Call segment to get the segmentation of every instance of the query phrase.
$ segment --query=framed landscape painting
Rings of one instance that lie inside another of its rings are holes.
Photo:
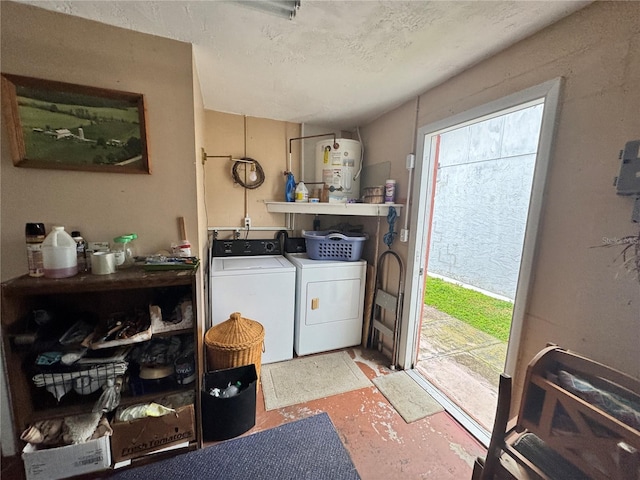
[[[2,108],[14,166],[24,167],[126,173],[150,173],[146,136],[143,95],[6,74],[2,74]]]

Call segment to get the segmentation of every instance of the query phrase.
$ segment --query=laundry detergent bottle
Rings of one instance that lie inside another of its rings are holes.
[[[286,172],[285,196],[285,200],[288,202],[294,202],[295,198],[295,193],[296,185],[293,173],[291,172]]]
[[[63,226],[54,226],[50,233],[46,237],[42,244],[42,254],[43,260],[44,276],[50,278],[64,278],[76,275],[78,271],[77,254],[77,245],[75,240],[65,231]]]
[[[295,202],[308,202],[309,194],[308,189],[304,183],[304,182],[300,181],[296,187],[295,192]]]

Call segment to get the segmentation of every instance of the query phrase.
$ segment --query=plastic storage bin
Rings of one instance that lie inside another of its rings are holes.
[[[356,261],[360,260],[364,243],[368,239],[368,234],[349,233],[345,234],[328,231],[310,231],[302,233],[306,241],[306,249],[308,257],[314,260]]]
[[[224,440],[235,437],[244,433],[255,426],[256,412],[256,382],[257,378],[255,365],[250,365],[204,373],[202,397],[202,418],[203,436],[205,441],[213,441]],[[209,394],[210,388],[218,388],[222,390],[237,381],[241,382],[241,388],[238,394],[228,398],[216,397]]]

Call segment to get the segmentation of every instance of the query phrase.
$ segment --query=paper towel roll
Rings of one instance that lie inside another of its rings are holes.
[[[103,275],[115,273],[116,269],[116,264],[115,257],[114,253],[110,252],[94,252],[91,257],[92,274]]]

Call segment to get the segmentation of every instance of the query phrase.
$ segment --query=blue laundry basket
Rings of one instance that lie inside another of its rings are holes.
[[[306,243],[306,249],[308,257],[314,260],[360,261],[364,242],[368,239],[368,235],[364,233],[349,233],[345,234],[331,231],[310,231],[302,233]]]

